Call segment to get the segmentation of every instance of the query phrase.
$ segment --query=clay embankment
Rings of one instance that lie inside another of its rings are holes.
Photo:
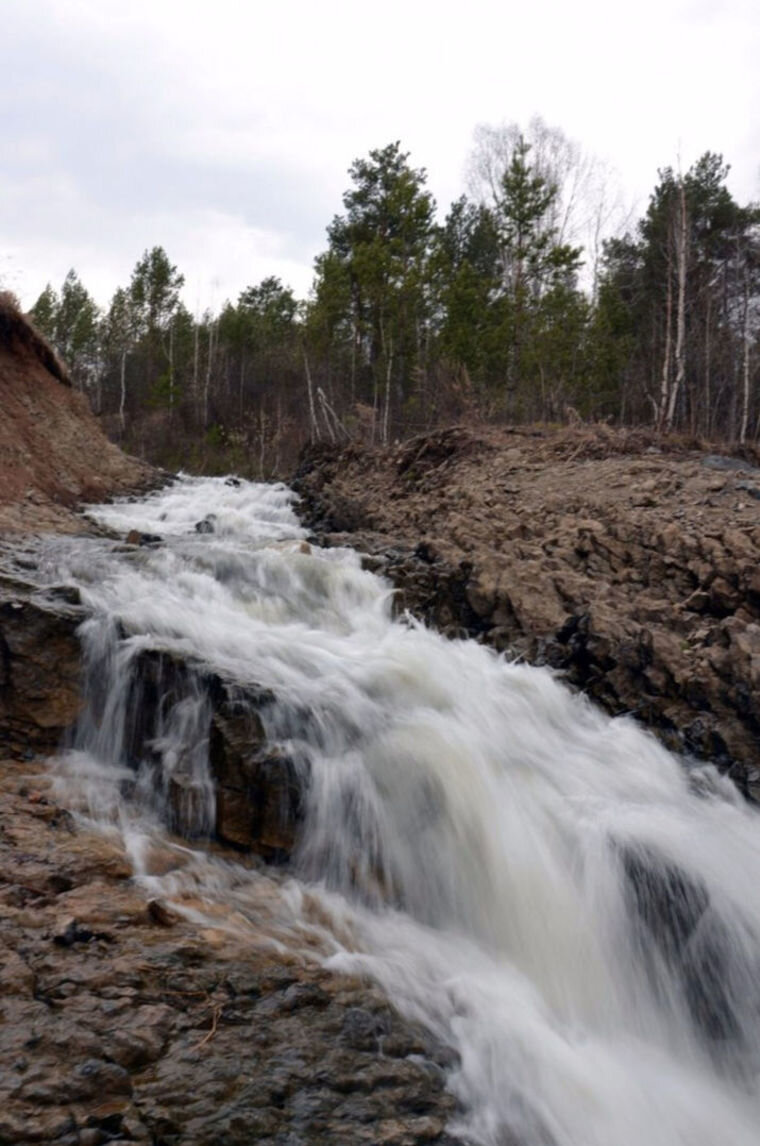
[[[469,431],[458,429],[434,433],[388,450],[349,448],[338,454],[317,448],[305,455],[296,483],[307,519],[328,544],[352,544],[367,552],[369,565],[386,573],[400,589],[400,604],[451,634],[466,633],[508,653],[557,668],[612,713],[630,713],[657,732],[670,747],[716,761],[747,790],[760,795],[760,472],[745,460],[708,454],[643,434],[580,428],[561,432]]]
[[[40,531],[77,532],[86,527],[73,511],[79,502],[103,500],[107,496],[151,484],[156,479],[152,468],[122,453],[101,431],[83,395],[71,388],[67,372],[47,343],[32,329],[9,294],[0,294],[0,527],[0,532],[11,533]]]

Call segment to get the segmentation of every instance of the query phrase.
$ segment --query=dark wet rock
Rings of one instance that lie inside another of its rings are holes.
[[[195,524],[194,528],[196,533],[203,534],[211,534],[215,532],[216,526],[216,514],[208,514],[205,518]]]
[[[308,780],[285,753],[267,743],[259,711],[260,706],[267,703],[267,696],[229,698],[223,690],[214,707],[209,736],[209,760],[216,791],[216,833],[223,842],[258,853],[268,860],[278,862],[288,858],[294,847],[298,829],[303,819],[304,789]]]
[[[178,918],[177,914],[170,909],[164,902],[158,899],[152,899],[148,901],[147,908],[148,915],[151,921],[165,927],[173,926],[177,922]]]
[[[746,492],[752,499],[760,500],[760,487],[749,483],[745,481],[737,481],[735,485],[736,489]]]
[[[756,468],[752,463],[748,462],[741,458],[723,455],[708,454],[701,457],[701,464],[706,467],[717,470],[726,471],[750,471]]]
[[[190,774],[176,767],[169,776],[166,794],[170,828],[189,837],[213,830],[221,842],[256,853],[270,861],[281,862],[291,855],[303,816],[304,789],[309,779],[278,746],[267,742],[260,713],[272,700],[265,691],[231,689],[228,685],[202,668],[160,651],[148,650],[138,656],[127,706],[127,753],[135,768],[146,763],[159,767],[158,749],[164,725],[174,709],[188,699],[202,699],[197,737],[208,742],[208,759],[215,790],[216,818],[214,825],[204,823],[205,797]]]
[[[730,992],[737,979],[737,961],[741,961],[742,955],[733,949],[725,930],[712,908],[707,888],[672,862],[664,859],[648,848],[625,846],[620,852],[633,919],[639,922],[638,944],[645,964],[652,961],[652,945],[680,982],[686,1004],[696,1027],[708,1040],[734,1044],[735,1053],[744,1052],[742,1033],[734,1020],[735,1010],[730,1001]],[[756,980],[757,967],[739,968],[749,984]],[[746,1001],[751,1011],[757,1004],[757,999]]]
[[[77,920],[73,918],[62,922],[53,938],[53,942],[60,947],[71,947],[77,944],[85,944],[97,940],[111,941],[111,936],[107,933],[94,931],[88,927],[83,925]]]
[[[254,690],[232,696],[228,686],[199,666],[158,650],[143,650],[136,659],[126,709],[125,757],[132,767],[153,766],[158,770],[163,729],[173,710],[187,699],[207,697],[199,706],[198,739],[208,741],[212,777],[217,789],[217,817],[215,826],[205,821],[206,796],[190,773],[176,767],[168,779],[165,793],[169,827],[189,837],[215,830],[220,840],[278,862],[289,858],[303,814],[303,789],[308,779],[276,745],[267,744],[259,712],[272,698]],[[96,666],[85,681],[78,627],[85,615],[73,598],[54,601],[36,594],[32,586],[6,588],[6,598],[0,598],[0,747],[17,756],[51,752],[70,734],[80,714],[86,689],[91,707],[91,719],[98,723],[100,708],[106,703],[102,676]]]
[[[341,1038],[346,1045],[355,1049],[364,1050],[382,1049],[383,1040],[390,1033],[391,1023],[388,1014],[372,1012],[358,1008],[351,1008],[344,1014]]]
[[[81,593],[78,587],[71,585],[58,585],[45,589],[45,596],[55,602],[62,602],[65,604],[77,607],[81,605]]]
[[[29,596],[25,598],[12,594],[0,600],[0,750],[48,752],[56,748],[66,730],[75,722],[81,707],[80,681],[81,654],[76,630],[83,617],[81,610],[63,603],[59,605]]]
[[[125,540],[126,544],[133,546],[151,547],[162,543],[163,538],[159,535],[141,532],[135,529],[131,529],[127,534]]]

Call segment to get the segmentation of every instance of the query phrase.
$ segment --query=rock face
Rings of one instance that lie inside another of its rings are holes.
[[[124,454],[104,437],[83,395],[72,389],[64,366],[20,312],[11,294],[0,293],[0,399],[3,415],[0,421],[0,531],[21,532],[46,529],[72,533],[85,528],[72,509],[81,501],[102,501],[108,495],[151,484],[156,479],[150,467]]]
[[[305,456],[296,482],[308,520],[327,544],[353,544],[367,551],[370,566],[388,575],[399,588],[399,603],[449,633],[474,636],[497,649],[559,670],[613,714],[632,713],[673,748],[715,761],[749,793],[760,794],[760,495],[760,472],[746,459],[707,455],[674,443],[657,443],[642,433],[617,433],[603,427],[558,433],[448,430],[387,450],[345,449],[340,455],[319,449]]]
[[[229,696],[223,688],[216,698],[209,734],[209,759],[216,790],[216,834],[222,842],[261,854],[266,860],[278,862],[287,859],[292,853],[303,816],[304,788],[309,778],[299,773],[291,760],[281,752],[268,746],[258,710],[268,700],[265,696],[242,698]]]
[[[196,731],[197,740],[208,745],[208,762],[215,794],[215,818],[212,829],[219,842],[277,863],[289,859],[303,815],[304,791],[309,777],[298,773],[292,761],[275,746],[268,744],[260,715],[273,698],[265,692],[234,687],[196,665],[189,665],[162,652],[149,651],[141,653],[135,663],[131,693],[127,705],[129,716],[126,751],[134,766],[145,760],[161,767],[155,746],[163,737],[163,722],[172,708],[190,697],[205,697]],[[180,766],[173,769],[168,790],[168,826],[180,834],[191,836],[198,834],[198,801],[204,797],[194,793],[192,773]]]
[[[76,606],[37,599],[27,591],[18,592],[0,580],[0,748],[6,756],[53,752],[60,743],[63,735],[75,723],[81,707],[81,650],[75,630],[83,618]]]
[[[267,745],[261,716],[272,697],[233,689],[218,678],[160,652],[146,651],[137,659],[128,706],[134,717],[125,751],[133,759],[150,761],[162,717],[173,704],[203,690],[200,738],[206,738],[216,791],[216,856],[252,868],[244,917],[222,897],[210,910],[192,880],[169,901],[147,898],[132,882],[133,869],[117,837],[88,833],[57,801],[41,754],[52,752],[82,711],[82,655],[76,630],[84,614],[74,595],[6,577],[0,584],[0,986],[0,1146],[54,1143],[64,1146],[99,1146],[113,1140],[167,1146],[278,1146],[342,1142],[412,1146],[420,1142],[453,1146],[446,1129],[456,1104],[444,1085],[453,1056],[421,1028],[397,1015],[380,991],[361,981],[323,971],[314,939],[283,932],[278,876],[266,876],[256,856],[282,862],[293,848],[302,813],[304,782],[291,761]],[[168,826],[193,834],[193,786],[179,768],[168,785]],[[169,835],[141,858],[149,875],[181,877],[190,853]],[[212,910],[207,925],[183,917],[185,906],[195,920]]]
[[[155,651],[144,651],[136,659],[128,705],[125,753],[135,767],[142,761],[160,763],[155,746],[162,738],[162,722],[173,706],[190,696],[205,696],[197,735],[208,747],[210,769],[216,797],[216,816],[212,829],[220,842],[279,863],[290,858],[303,815],[304,787],[309,781],[281,751],[267,743],[260,714],[272,698],[264,692],[238,690],[200,668]],[[83,653],[76,630],[85,617],[76,591],[63,588],[42,590],[31,584],[0,575],[0,752],[16,759],[53,753],[73,730],[84,705]],[[172,772],[168,793],[167,827],[191,837],[198,834],[200,794],[195,791],[192,777],[180,766]]]
[[[217,928],[190,923],[161,901],[147,901],[130,880],[131,868],[115,839],[81,831],[49,792],[49,778],[37,763],[2,760],[0,770],[0,1144],[56,1143],[60,1146],[95,1146],[114,1141],[170,1146],[282,1146],[286,1143],[385,1143],[389,1146],[452,1142],[444,1129],[455,1104],[443,1087],[450,1056],[419,1028],[398,1018],[378,991],[354,979],[329,975],[315,962],[276,952],[272,942],[277,886],[261,877],[248,931],[220,916]],[[182,852],[169,846],[152,860],[152,871],[164,872],[181,863]]]

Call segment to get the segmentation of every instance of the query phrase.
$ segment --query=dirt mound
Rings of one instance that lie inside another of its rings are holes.
[[[146,465],[123,454],[101,431],[83,395],[73,390],[65,368],[51,348],[20,311],[13,296],[3,292],[0,296],[0,403],[3,411],[0,421],[0,530],[10,532],[52,529],[71,531],[81,528],[72,508],[80,501],[95,500],[150,483],[152,470]]]
[[[370,555],[370,566],[387,574],[400,590],[400,603],[451,635],[468,634],[508,654],[559,669],[612,713],[632,713],[673,748],[716,761],[760,800],[760,470],[750,449],[741,457],[708,452],[699,442],[674,437],[664,440],[647,431],[581,425],[564,429],[484,427],[437,432],[393,448],[305,455],[296,483],[305,516],[330,544],[354,544]]]

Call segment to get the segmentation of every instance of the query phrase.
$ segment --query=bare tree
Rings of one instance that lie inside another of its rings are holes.
[[[618,174],[611,165],[586,152],[560,129],[546,124],[541,117],[533,117],[525,130],[518,123],[482,124],[475,128],[473,145],[466,167],[466,182],[469,193],[475,201],[491,207],[498,205],[502,195],[502,181],[516,151],[523,141],[530,146],[530,167],[558,192],[543,222],[545,228],[554,232],[558,243],[584,246],[588,253],[585,280],[590,293],[595,296],[598,269],[604,239],[623,232],[630,223],[634,208],[625,204]]]
[[[677,401],[685,383],[685,341],[686,277],[688,253],[688,226],[686,196],[683,177],[679,177],[678,215],[675,246],[678,290],[677,299],[675,362],[676,371],[674,383],[669,396],[665,426],[667,433],[672,430]]]

